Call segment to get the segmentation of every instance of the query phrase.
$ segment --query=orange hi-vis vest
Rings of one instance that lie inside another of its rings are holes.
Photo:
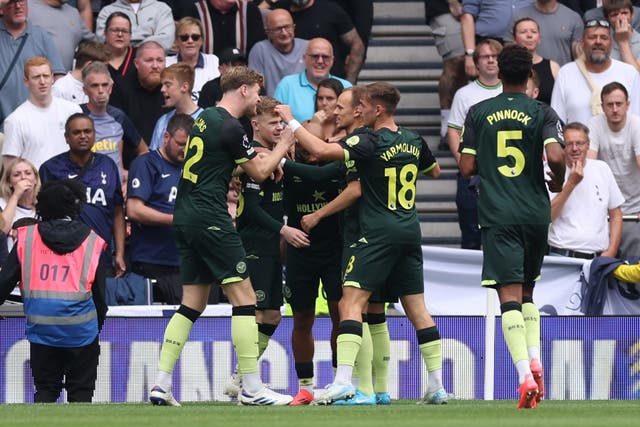
[[[98,334],[97,312],[92,296],[92,289],[101,254],[106,247],[105,241],[92,230],[82,243],[74,251],[64,254],[58,254],[43,243],[37,224],[18,229],[17,252],[21,267],[22,279],[20,286],[24,304],[24,311],[26,318],[26,334],[29,342],[58,347],[80,347],[90,344]]]

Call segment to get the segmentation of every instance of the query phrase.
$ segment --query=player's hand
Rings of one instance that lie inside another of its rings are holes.
[[[301,226],[304,231],[308,233],[319,223],[320,219],[316,212],[314,212],[303,216],[301,220]]]
[[[123,254],[116,254],[114,258],[115,278],[122,277],[126,271],[126,264],[124,260]]]
[[[554,193],[558,193],[562,191],[563,184],[562,182],[558,182],[558,180],[555,175],[552,171],[548,171],[547,174],[548,175],[550,179],[546,181],[550,192]]]
[[[287,127],[281,132],[280,137],[280,139],[278,143],[279,144],[283,143],[287,145],[289,147],[291,147],[295,145],[296,139],[294,134],[289,127]]]
[[[274,171],[272,175],[272,178],[275,183],[279,183],[283,178],[284,176],[284,172],[282,166],[278,165]]]
[[[293,116],[290,108],[288,105],[280,104],[282,105],[277,105],[274,110],[281,118],[284,122],[288,123],[295,118]]]
[[[289,244],[297,248],[307,247],[311,245],[307,234],[303,231],[286,225],[281,228],[280,233]]]

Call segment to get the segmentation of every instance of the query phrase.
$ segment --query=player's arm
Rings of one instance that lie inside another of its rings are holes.
[[[304,231],[308,233],[323,219],[342,211],[350,206],[358,200],[361,196],[361,188],[360,181],[355,180],[349,182],[346,188],[335,198],[321,208],[314,212],[303,216],[301,220],[301,225]]]
[[[620,207],[608,210],[609,220],[609,245],[607,249],[600,254],[603,256],[615,257],[618,251],[621,240],[623,219]]]
[[[564,142],[561,131],[562,125],[560,119],[554,110],[549,107],[545,107],[544,122],[542,132],[544,146],[548,165],[551,170],[548,174],[550,178],[547,182],[550,192],[560,192],[564,183],[565,173],[565,163]]]
[[[280,142],[276,144],[272,151],[265,155],[256,156],[249,160],[238,165],[252,178],[258,183],[261,183],[269,177],[279,165],[280,160],[286,155],[289,149],[295,142],[295,138],[291,130],[285,128],[281,134]]]
[[[420,172],[427,175],[431,176],[433,178],[437,178],[440,176],[441,170],[439,165],[433,154],[429,148],[427,143],[422,137],[422,144],[420,157],[419,164]]]
[[[294,118],[288,105],[277,105],[275,110],[285,122],[289,124],[289,128],[294,132],[299,143],[312,155],[322,160],[345,160],[345,154],[343,149],[339,144],[331,143],[327,143],[309,132]]]
[[[126,206],[127,215],[131,220],[145,225],[154,226],[159,226],[172,225],[173,218],[173,214],[169,214],[161,212],[146,205],[145,201],[136,197],[131,197],[127,199]]]
[[[475,154],[473,154],[462,152],[460,155],[459,169],[462,176],[468,179],[477,174],[477,159]]]
[[[320,166],[307,164],[299,162],[293,161],[287,159],[283,164],[283,169],[285,174],[292,174],[313,182],[319,182],[340,177],[344,177],[344,172],[341,168],[339,162],[333,162]]]

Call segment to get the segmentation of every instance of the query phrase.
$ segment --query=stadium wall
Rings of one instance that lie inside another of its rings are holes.
[[[640,399],[640,317],[586,317],[582,316],[554,317],[543,316],[542,321],[543,353],[546,381],[546,399]],[[144,402],[155,375],[163,335],[170,311],[163,317],[109,317],[101,334],[101,356],[94,402]],[[222,393],[222,388],[235,364],[233,348],[230,337],[230,319],[226,317],[204,317],[196,322],[174,373],[174,393],[179,401],[229,400]],[[460,399],[482,399],[485,379],[485,318],[481,316],[437,316],[437,320],[443,340],[444,376],[446,389]],[[33,385],[29,364],[29,345],[24,336],[24,317],[14,317],[0,320],[0,403],[33,402]],[[389,375],[389,390],[393,398],[418,399],[423,393],[426,377],[412,327],[405,317],[388,317],[388,323],[392,342]],[[298,390],[290,343],[292,319],[287,317],[282,322],[261,361],[263,380],[277,390],[293,394]],[[493,396],[497,399],[516,399],[516,374],[500,332],[500,318],[496,322],[495,361]],[[329,344],[330,320],[324,317],[317,319],[314,329],[316,344],[315,366],[317,387],[321,388],[332,380],[331,355]]]

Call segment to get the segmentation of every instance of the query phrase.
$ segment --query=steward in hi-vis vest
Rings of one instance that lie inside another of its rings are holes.
[[[35,386],[34,402],[54,402],[59,398],[62,387],[66,388],[69,402],[91,402],[95,385],[99,352],[98,335],[104,321],[107,309],[104,298],[105,284],[105,241],[86,225],[78,220],[85,198],[85,186],[77,181],[66,180],[47,182],[37,196],[37,213],[43,222],[18,228],[17,241],[0,273],[0,305],[18,282],[23,299],[26,322],[26,336],[30,343],[30,360]]]

